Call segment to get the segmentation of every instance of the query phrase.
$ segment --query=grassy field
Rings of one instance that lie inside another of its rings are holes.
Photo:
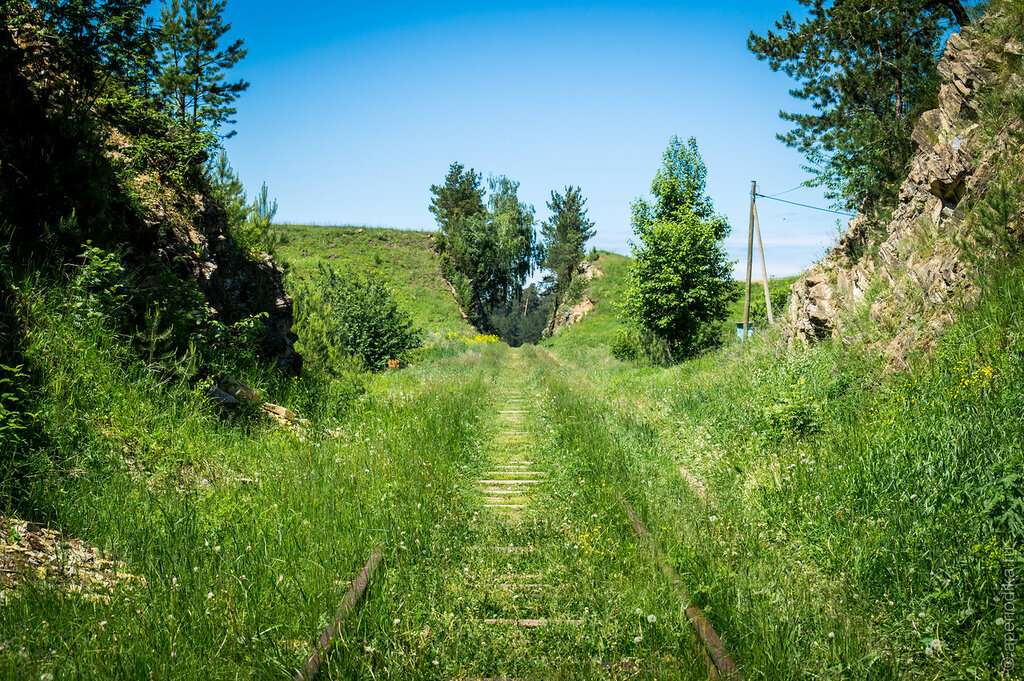
[[[1019,473],[1024,442],[1024,420],[1018,398],[1024,367],[1021,324],[1012,311],[1024,283],[1019,267],[988,283],[979,306],[958,311],[961,319],[932,354],[919,358],[907,373],[893,373],[865,347],[825,344],[779,354],[780,338],[769,333],[670,369],[632,367],[610,358],[599,346],[552,344],[564,385],[579,403],[565,427],[580,428],[595,451],[607,451],[608,467],[635,471],[628,490],[645,500],[649,526],[662,528],[658,538],[752,678],[1020,678],[1000,673],[1007,651],[1002,638],[1005,612],[1001,586],[1018,564],[1024,514]],[[615,449],[632,438],[641,438],[640,455]],[[612,432],[607,441],[598,440],[602,427]]]
[[[321,264],[337,268],[345,267],[364,272],[375,270],[383,274],[393,282],[400,304],[412,314],[414,322],[427,335],[451,331],[470,332],[472,328],[461,316],[458,306],[441,277],[440,262],[432,247],[432,233],[368,227],[333,226],[281,225],[277,227],[284,240],[277,250],[287,265],[289,277],[307,277]]]
[[[102,319],[75,320],[61,289],[38,292],[29,308],[26,356],[37,373],[37,420],[46,435],[11,507],[29,519],[99,548],[109,563],[81,572],[71,549],[0,597],[0,676],[7,678],[283,678],[295,675],[375,545],[385,543],[384,567],[327,658],[327,678],[704,678],[706,672],[684,613],[685,601],[629,526],[621,499],[632,504],[748,679],[996,679],[1003,655],[1000,586],[1022,536],[1019,472],[1024,445],[1022,325],[1013,305],[1024,293],[1020,268],[1001,274],[932,354],[906,373],[892,374],[861,348],[827,344],[781,354],[770,333],[672,368],[635,367],[610,359],[603,341],[615,323],[609,303],[626,259],[602,255],[595,313],[542,346],[512,350],[496,342],[457,343],[402,370],[364,377],[362,388],[256,372],[244,378],[269,399],[292,408],[309,421],[295,434],[243,412],[225,420],[188,384],[168,385],[107,330]],[[17,525],[4,524],[4,545],[23,543]]]
[[[599,347],[606,347],[613,337],[619,325],[615,305],[627,283],[627,275],[630,258],[616,254],[601,251],[599,257],[593,264],[603,272],[603,276],[591,279],[585,294],[595,302],[595,307],[578,323],[561,329],[554,337],[544,341],[544,345],[550,347],[574,346]]]
[[[307,419],[297,432],[260,419],[253,409],[222,414],[205,399],[202,386],[173,381],[119,337],[104,314],[81,314],[79,284],[22,283],[23,369],[3,366],[0,387],[20,385],[19,372],[31,377],[34,447],[26,450],[4,511],[63,534],[49,562],[28,570],[10,556],[37,551],[41,535],[22,522],[0,522],[0,677],[6,679],[289,678],[302,666],[375,546],[384,545],[383,567],[325,659],[325,678],[706,678],[707,670],[685,611],[687,593],[704,612],[747,679],[999,679],[1005,656],[1005,581],[1024,535],[1022,491],[1024,327],[1015,309],[1024,292],[1021,266],[993,272],[976,306],[957,310],[959,320],[934,351],[897,373],[864,346],[827,343],[784,351],[777,330],[761,332],[748,344],[730,343],[676,367],[637,367],[608,355],[629,259],[603,252],[588,292],[597,308],[538,347],[514,348],[469,331],[440,279],[426,233],[289,226],[283,247],[291,277],[306,276],[319,261],[386,272],[421,325],[443,333],[404,370],[290,378],[254,368],[240,377],[267,399]],[[674,585],[630,524],[622,500],[635,509],[681,582]],[[5,437],[20,425],[4,418]],[[730,319],[722,338],[734,338]]]

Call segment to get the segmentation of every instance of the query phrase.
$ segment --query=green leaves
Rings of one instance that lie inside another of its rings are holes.
[[[353,357],[370,370],[381,370],[389,367],[389,360],[404,361],[409,351],[420,345],[420,331],[414,328],[410,313],[398,307],[389,282],[376,271],[366,275],[349,270],[335,270],[321,263],[314,277],[300,283],[295,295],[296,331],[302,339],[303,354],[329,374],[351,372]]]
[[[967,16],[958,0],[940,3],[923,0],[873,0],[867,3],[851,0],[837,0],[827,7],[824,0],[799,0],[808,10],[808,17],[800,24],[787,12],[764,36],[751,32],[747,47],[775,71],[782,71],[801,84],[790,94],[811,104],[816,114],[780,112],[780,116],[796,126],[778,139],[805,154],[816,185],[826,187],[828,196],[839,207],[852,209],[865,200],[887,199],[905,174],[911,151],[910,134],[919,115],[935,105],[938,82],[936,65],[944,40],[955,19],[964,24]]]
[[[551,191],[551,199],[546,205],[553,215],[541,225],[541,233],[543,241],[540,264],[555,274],[555,297],[549,329],[552,330],[559,305],[567,301],[568,295],[584,255],[586,243],[594,236],[594,223],[587,218],[586,201],[579,187],[567,186],[564,196],[555,191]]]
[[[485,191],[480,185],[481,176],[457,163],[453,163],[443,186],[433,185],[430,190],[434,195],[429,209],[435,216],[441,231],[438,241],[444,274],[456,289],[460,304],[469,315],[479,322],[485,320],[486,310],[503,305],[521,289],[537,258],[534,228],[534,208],[518,200],[519,183],[504,176],[491,177],[488,182],[490,193],[486,209],[483,203]]]
[[[693,138],[684,144],[674,135],[664,156],[664,164],[652,182],[653,204],[639,198],[633,205],[633,226],[641,242],[632,244],[634,258],[622,307],[622,316],[629,324],[666,342],[670,355],[678,359],[690,356],[714,342],[718,323],[725,317],[728,305],[738,295],[730,280],[731,266],[721,242],[730,230],[725,216],[715,215],[711,198],[704,194],[706,169]],[[619,337],[620,357],[638,353],[626,348],[632,335]],[[643,340],[643,346],[651,346],[650,340]]]
[[[170,4],[164,3],[161,8],[159,38],[159,73],[156,80],[166,105],[180,124],[190,130],[208,129],[216,133],[224,126],[235,123],[232,117],[237,111],[231,104],[250,86],[245,80],[226,81],[226,72],[247,55],[241,38],[222,46],[222,40],[232,26],[222,20],[226,1],[196,0],[171,0]],[[224,137],[231,137],[235,131],[231,131]]]

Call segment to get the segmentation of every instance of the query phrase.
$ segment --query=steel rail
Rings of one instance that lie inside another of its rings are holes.
[[[672,567],[665,559],[659,547],[628,502],[623,497],[622,502],[634,531],[646,541],[664,573],[672,582],[686,602],[685,613],[689,622],[700,640],[705,654],[710,658],[713,676],[721,676],[732,681],[742,681],[742,676],[736,665],[726,652],[720,637],[700,608],[693,604],[693,599],[683,585],[681,580]]]
[[[383,559],[385,544],[381,543],[376,548],[346,595],[333,621],[321,635],[312,654],[308,657],[302,670],[295,676],[295,681],[313,681],[318,675],[329,645],[333,639],[340,637],[341,627],[345,619],[358,607],[368,588],[370,581],[378,569]]]

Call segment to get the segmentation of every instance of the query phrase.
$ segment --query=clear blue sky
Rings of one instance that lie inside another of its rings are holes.
[[[629,202],[647,193],[671,134],[696,137],[708,169],[708,192],[734,228],[726,246],[734,260],[745,259],[749,182],[756,179],[765,194],[787,191],[806,179],[800,155],[776,141],[775,134],[788,128],[777,112],[801,106],[787,94],[793,83],[754,58],[744,47],[749,30],[766,31],[795,1],[708,3],[523,2],[503,4],[423,2],[412,3],[228,1],[229,36],[243,37],[250,54],[234,71],[252,84],[238,102],[237,135],[226,142],[229,157],[252,195],[264,179],[279,203],[278,221],[436,229],[428,208],[431,184],[440,183],[454,160],[487,174],[504,174],[521,183],[520,198],[535,206],[538,221],[547,217],[549,192],[569,184],[581,186],[597,230],[596,247],[629,254]],[[770,277],[796,274],[822,255],[836,236],[836,217],[761,200],[759,208]],[[800,189],[783,198],[825,206],[819,190]]]

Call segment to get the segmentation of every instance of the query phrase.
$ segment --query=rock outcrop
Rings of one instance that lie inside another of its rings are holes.
[[[223,209],[208,197],[198,194],[191,198],[195,206],[188,212],[196,216],[184,231],[177,232],[160,250],[161,257],[196,281],[215,317],[227,325],[263,313],[266,332],[259,353],[263,359],[276,362],[279,367],[297,375],[301,370],[302,358],[293,347],[297,337],[291,330],[293,319],[292,299],[285,289],[283,281],[283,270],[268,254],[255,258],[234,245],[227,233],[226,216]]]
[[[563,308],[556,316],[553,328],[552,335],[556,334],[563,328],[579,322],[587,314],[595,308],[596,301],[588,296],[586,296],[583,301],[571,307]]]
[[[900,188],[897,205],[883,232],[873,224],[873,217],[862,213],[850,221],[848,230],[822,262],[808,270],[793,286],[784,332],[790,341],[811,341],[864,333],[852,323],[857,310],[865,311],[873,331],[869,340],[891,360],[899,364],[909,349],[926,344],[953,321],[949,303],[975,294],[961,250],[965,237],[963,228],[970,197],[982,194],[994,177],[998,157],[1008,149],[1009,134],[986,135],[978,121],[983,94],[997,86],[1019,87],[1020,76],[1005,67],[1008,58],[1021,55],[1021,46],[1012,41],[993,44],[983,22],[950,37],[938,67],[942,80],[938,108],[922,114],[912,136],[915,149],[910,172]]]

